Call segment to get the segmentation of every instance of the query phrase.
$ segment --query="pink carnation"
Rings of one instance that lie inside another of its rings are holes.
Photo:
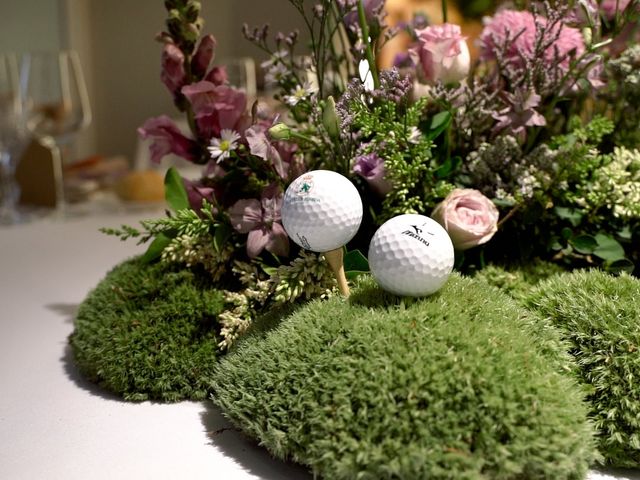
[[[481,55],[484,60],[497,59],[497,53],[504,49],[504,58],[511,65],[517,68],[524,68],[527,60],[534,58],[537,30],[547,25],[547,20],[540,16],[534,16],[531,12],[525,11],[503,10],[488,21],[480,37]],[[544,51],[544,58],[552,65],[556,60],[556,55],[560,61],[558,66],[565,72],[569,70],[571,59],[579,57],[585,52],[584,40],[579,30],[565,25],[558,25],[555,29],[554,36],[558,36],[557,40]]]
[[[600,9],[604,18],[608,20],[613,20],[616,16],[617,12],[623,12],[628,6],[631,0],[603,0],[600,4]]]

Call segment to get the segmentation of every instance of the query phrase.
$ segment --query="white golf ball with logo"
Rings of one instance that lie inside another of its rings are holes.
[[[345,177],[335,172],[326,170],[316,170],[305,173],[292,182],[285,192],[281,212],[283,226],[291,239],[305,249],[317,252],[329,252],[345,245],[354,237],[362,221],[363,209],[361,198],[355,186]]]
[[[375,233],[369,246],[368,259],[372,275],[383,289],[397,295],[406,296],[426,296],[434,293],[444,285],[452,271],[454,263],[454,249],[450,237],[444,228],[434,220],[426,216],[415,214],[405,214],[393,218],[384,223]]]

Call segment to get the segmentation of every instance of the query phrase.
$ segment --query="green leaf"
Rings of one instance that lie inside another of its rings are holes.
[[[170,167],[166,173],[164,182],[165,188],[165,198],[169,206],[175,211],[186,209],[190,207],[187,192],[184,186],[183,180],[178,172],[174,167]]]
[[[561,231],[561,235],[563,239],[567,240],[573,237],[573,232],[570,228],[566,227],[564,227]]]
[[[633,273],[635,267],[634,263],[629,260],[625,258],[624,259],[620,259],[610,263],[606,265],[606,270],[611,273],[615,274],[619,274],[625,272],[629,274]]]
[[[343,263],[346,277],[351,280],[370,271],[369,264],[367,258],[358,250],[354,250],[345,254]]]
[[[564,207],[555,207],[554,210],[557,216],[560,218],[568,221],[575,227],[579,225],[583,217],[583,214],[577,210]]]
[[[624,249],[620,243],[610,236],[603,234],[597,234],[595,238],[597,242],[597,247],[593,252],[596,256],[606,261],[611,262],[624,259],[625,255]]]
[[[160,257],[164,249],[168,246],[172,239],[165,234],[159,233],[149,246],[145,254],[141,258],[142,263],[150,263]]]
[[[220,252],[222,248],[226,243],[229,239],[232,233],[231,229],[228,225],[224,224],[220,224],[215,228],[215,232],[213,237],[213,241],[214,247],[217,252]]]
[[[458,156],[449,158],[435,171],[435,177],[438,179],[442,179],[447,177],[458,169],[462,163],[461,157]]]
[[[580,235],[576,237],[569,240],[569,242],[573,247],[577,251],[582,254],[592,254],[597,247],[598,247],[598,243],[594,237],[589,235]]]
[[[435,115],[430,119],[426,125],[425,137],[429,140],[433,140],[439,136],[450,126],[452,119],[451,115],[448,111],[444,111]]]

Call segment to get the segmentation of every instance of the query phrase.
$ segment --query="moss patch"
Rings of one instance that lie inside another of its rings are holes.
[[[83,374],[106,389],[133,401],[152,400],[173,401],[206,398],[214,364],[217,358],[216,316],[222,309],[222,295],[210,284],[186,270],[176,271],[167,270],[158,264],[147,265],[133,259],[118,266],[90,293],[80,307],[70,342],[78,367]]]
[[[560,372],[570,367],[556,331],[489,285],[454,275],[440,293],[424,300],[404,302],[377,289],[371,280],[364,281],[347,302],[337,297],[325,302],[314,301],[298,310],[271,331],[250,337],[216,365],[212,398],[237,425],[256,438],[277,457],[305,464],[322,477],[331,479],[424,478],[477,478],[510,479],[533,478],[582,479],[594,455],[591,425],[586,422],[587,410],[575,381]]]
[[[498,288],[503,292],[518,300],[524,299],[533,288],[542,281],[553,276],[566,272],[563,268],[553,263],[535,260],[530,263],[516,267],[504,267],[496,265],[489,265],[475,274],[474,278],[488,283]]]
[[[591,415],[600,431],[599,444],[601,452],[610,464],[626,467],[640,467],[640,280],[628,275],[617,277],[596,270],[590,271],[580,271],[552,278],[540,284],[526,299],[526,304],[552,320],[570,344],[570,351],[575,357],[579,366],[578,377],[587,386],[592,407]]]

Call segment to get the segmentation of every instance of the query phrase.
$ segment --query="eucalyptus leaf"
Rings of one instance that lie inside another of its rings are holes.
[[[182,178],[178,172],[174,167],[170,167],[166,173],[164,182],[165,188],[165,198],[169,206],[175,211],[186,209],[190,207],[187,191],[186,190]]]
[[[433,116],[427,124],[425,125],[426,127],[425,135],[428,140],[433,140],[439,136],[450,126],[452,119],[451,113],[444,111]]]
[[[367,258],[358,250],[354,250],[345,254],[343,264],[344,264],[345,276],[349,279],[353,279],[370,271],[369,264]]]
[[[625,258],[624,259],[620,259],[612,262],[605,267],[610,273],[619,274],[624,272],[629,274],[633,273],[635,267],[634,263],[629,260]]]
[[[583,234],[573,238],[568,241],[574,249],[578,252],[582,254],[592,254],[598,246],[598,242],[596,240],[593,236]]]
[[[624,259],[625,255],[624,249],[620,243],[612,237],[604,234],[597,234],[595,238],[598,244],[596,249],[593,252],[596,256],[606,261],[611,262]]]
[[[159,258],[164,250],[169,244],[171,242],[171,238],[164,234],[160,232],[155,238],[149,246],[147,250],[141,258],[141,261],[148,264]]]

